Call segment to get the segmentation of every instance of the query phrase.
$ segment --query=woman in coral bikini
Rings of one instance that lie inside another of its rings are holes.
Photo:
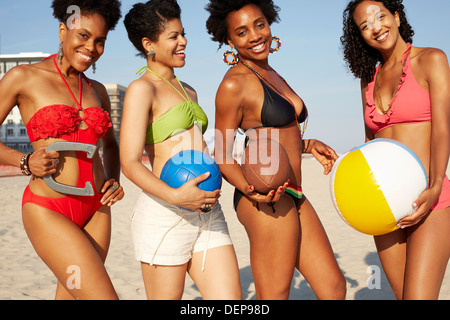
[[[0,83],[0,113],[2,122],[13,107],[18,105],[35,152],[25,155],[0,144],[0,163],[21,167],[24,175],[33,176],[23,196],[23,220],[26,231],[37,253],[58,279],[56,299],[118,299],[104,265],[110,242],[111,226],[110,206],[123,198],[124,194],[119,182],[120,168],[117,144],[114,137],[109,116],[110,104],[106,90],[100,83],[88,80],[83,73],[102,56],[108,32],[114,28],[120,18],[120,2],[115,0],[105,1],[98,5],[94,0],[77,1],[55,0],[52,5],[55,17],[60,21],[59,30],[61,45],[58,54],[45,59],[42,63],[18,66],[7,73]],[[71,15],[67,13],[69,5],[76,5],[81,10],[75,25]],[[103,144],[104,168],[96,147],[100,139]]]
[[[237,50],[239,56],[237,65],[227,72],[216,95],[216,128],[225,139],[216,139],[216,157],[219,161],[224,176],[236,189],[234,202],[238,218],[246,229],[250,240],[252,273],[255,281],[257,298],[265,300],[280,299],[288,299],[295,267],[301,272],[313,289],[318,299],[344,299],[346,294],[345,278],[339,268],[326,233],[315,210],[302,191],[301,159],[303,153],[313,153],[323,165],[325,173],[329,173],[337,156],[331,148],[316,140],[303,141],[303,136],[298,124],[305,123],[308,113],[304,102],[269,64],[269,54],[273,40],[270,24],[278,20],[278,7],[270,0],[249,1],[221,0],[211,0],[207,6],[210,16],[207,23],[208,31],[220,45],[229,45]],[[267,194],[259,194],[247,182],[238,163],[234,161],[232,152],[236,133],[239,128],[247,131],[251,129],[255,133],[268,132],[270,138],[278,136],[278,140],[288,153],[291,169],[289,177],[290,182]]]
[[[403,5],[401,0],[368,1],[356,0],[350,2],[344,13],[344,35],[341,39],[344,46],[346,60],[354,75],[361,79],[367,142],[376,138],[393,139],[403,143],[411,148],[421,160],[427,170],[429,178],[429,188],[412,204],[417,210],[412,216],[402,219],[399,224],[400,229],[387,235],[375,237],[379,257],[397,299],[438,299],[450,254],[450,183],[445,174],[447,168],[450,150],[450,69],[446,55],[440,49],[411,47],[412,37],[414,33],[406,18]]]

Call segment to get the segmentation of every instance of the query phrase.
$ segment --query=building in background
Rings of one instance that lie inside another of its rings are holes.
[[[118,84],[105,84],[105,89],[106,87],[111,103],[111,112],[110,116],[112,121],[116,139],[119,143],[122,117],[123,110],[123,106],[125,95],[127,88]]]
[[[0,141],[9,147],[24,153],[34,151],[29,140],[26,129],[21,118],[20,112],[18,108],[14,107],[3,123],[0,127]],[[124,98],[127,88],[117,84],[106,84],[105,86],[111,101],[111,118],[115,132],[116,139],[119,141]],[[24,64],[30,64],[40,62],[51,54],[39,52],[34,53],[30,53],[10,54],[0,55],[0,81],[10,69],[16,66]]]
[[[29,140],[26,129],[21,119],[20,110],[15,106],[0,127],[0,141],[9,147],[24,153],[34,151]],[[15,66],[40,62],[45,58],[49,56],[50,54],[39,52],[31,53],[8,54],[0,55],[0,81],[6,73]]]

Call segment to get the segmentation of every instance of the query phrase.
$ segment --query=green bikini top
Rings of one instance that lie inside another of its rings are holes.
[[[201,129],[203,134],[206,132],[208,125],[208,118],[200,106],[195,102],[190,100],[188,95],[183,86],[177,78],[176,79],[182,89],[183,89],[184,95],[171,84],[171,83],[154,72],[147,67],[145,67],[137,72],[140,76],[147,70],[166,82],[177,92],[182,96],[185,101],[175,106],[151,124],[147,130],[146,139],[146,144],[151,145],[166,141],[168,139],[196,125]]]

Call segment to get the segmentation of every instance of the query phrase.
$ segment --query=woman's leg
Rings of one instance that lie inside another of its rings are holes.
[[[203,251],[195,253],[189,265],[188,272],[201,293],[204,300],[242,300],[242,293],[240,283],[240,278],[237,260],[233,246],[229,245],[207,250],[207,257],[204,271],[202,271],[203,263]]]
[[[374,238],[378,253],[383,269],[390,284],[396,299],[401,300],[403,296],[404,281],[406,260],[407,242],[407,230],[398,230],[382,236],[375,236]]]
[[[104,264],[109,250],[111,238],[111,209],[105,206],[98,211],[88,222],[84,227],[83,230],[87,237],[90,241],[96,250]],[[62,284],[58,281],[55,299],[58,300],[70,300],[74,298],[67,292]]]
[[[118,299],[117,295],[104,266],[102,258],[96,249],[107,244],[99,242],[94,246],[85,232],[70,220],[58,213],[30,203],[23,207],[23,220],[25,229],[37,253],[57,277],[60,285],[75,299],[89,300],[90,299],[103,300]],[[68,298],[65,293],[58,289],[59,293],[57,298]],[[96,232],[92,232],[91,239],[97,239]],[[105,247],[102,255],[106,255],[107,249]],[[107,227],[106,233],[110,232]]]
[[[305,278],[312,288],[318,299],[326,300],[345,299],[346,293],[346,281],[338,265],[328,238],[324,229],[314,209],[306,198],[300,206],[300,223],[301,229],[298,260],[297,267],[300,272]]]
[[[148,300],[181,300],[183,295],[187,268],[188,263],[178,266],[152,266],[146,263],[141,263],[143,278]]]
[[[297,258],[298,247],[300,232],[299,220],[297,210],[293,201],[289,196],[283,196],[275,206],[276,212],[274,213],[271,207],[264,204],[259,204],[260,212],[255,205],[245,197],[242,198],[237,208],[238,218],[245,228],[249,237],[250,243],[250,252],[252,272],[256,289],[257,298],[261,300],[280,300],[289,298],[291,283]]]
[[[450,255],[450,208],[432,212],[418,225],[409,229],[410,235],[408,241],[404,294],[403,298],[409,300],[414,299],[427,300],[438,300],[440,290],[445,274]]]

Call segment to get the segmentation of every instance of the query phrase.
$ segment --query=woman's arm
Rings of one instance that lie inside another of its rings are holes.
[[[28,83],[29,79],[34,75],[29,71],[26,66],[17,66],[9,71],[0,82],[0,124],[3,124],[6,118],[13,108],[18,105],[22,96],[26,100],[26,89],[30,84]],[[31,173],[38,177],[42,177],[56,173],[57,164],[53,164],[52,160],[59,158],[59,153],[55,152],[47,153],[43,148],[35,152],[32,156],[28,158],[28,163]],[[20,168],[20,163],[24,155],[23,153],[8,147],[2,143],[0,143],[0,163]],[[24,110],[21,111],[23,115]]]
[[[450,151],[450,70],[448,60],[444,52],[437,49],[428,49],[421,58],[420,64],[426,72],[426,77],[429,87],[432,109],[431,144],[431,153],[429,173],[429,189],[423,192],[419,198],[414,204],[417,209],[413,216],[405,218],[401,222],[401,227],[408,227],[416,224],[429,212],[431,207],[435,204],[440,195],[449,159]]]
[[[15,106],[18,105],[19,95],[22,89],[21,85],[23,76],[23,71],[17,67],[10,70],[3,78],[0,82],[0,124],[2,124]],[[7,146],[0,142],[0,163],[16,167],[20,167],[20,160],[24,154],[20,152],[7,147]]]
[[[148,125],[154,93],[152,87],[143,81],[137,80],[128,87],[125,97],[122,117],[120,141],[120,157],[122,165],[122,170],[125,176],[140,188],[146,192],[156,196],[170,203],[173,200],[168,197],[172,190],[152,173],[142,162],[142,158],[145,145],[146,133]]]
[[[331,147],[318,140],[313,139],[309,140],[303,140],[304,149],[303,147],[303,153],[310,153],[321,163],[324,168],[324,174],[327,175],[331,172],[335,162],[338,158],[336,153]]]
[[[441,50],[432,50],[427,56],[427,63],[423,66],[429,72],[429,87],[431,99],[432,111],[431,153],[430,172],[430,189],[441,190],[447,167],[450,153],[450,70],[448,61],[446,56]]]
[[[106,178],[106,181],[102,188],[101,192],[104,194],[101,200],[102,204],[111,206],[118,201],[122,200],[124,196],[123,188],[120,185],[120,166],[119,147],[115,138],[113,126],[105,135],[102,139],[103,155],[103,161]],[[91,81],[93,84],[96,92],[100,99],[102,107],[109,114],[111,114],[111,103],[105,87],[101,84],[95,81]]]
[[[114,129],[115,128],[111,127],[102,139],[103,153],[103,159],[105,170],[107,180],[113,179],[118,182],[120,182],[120,166],[119,147],[117,142],[115,138]],[[102,108],[110,115],[111,113],[111,105],[110,100],[105,87],[101,84],[92,80],[95,89],[101,101]]]
[[[368,83],[362,80],[361,83],[361,95],[363,110],[362,109],[363,120],[365,131],[365,142],[367,142],[371,141],[375,139],[375,137],[373,133],[367,125],[364,118],[365,112],[367,106],[367,102],[366,95],[368,88]]]

